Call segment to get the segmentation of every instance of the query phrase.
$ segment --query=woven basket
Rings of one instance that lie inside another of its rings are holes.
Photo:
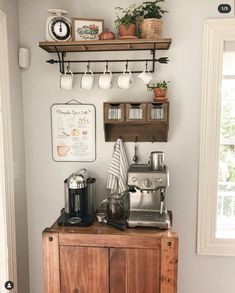
[[[154,18],[150,18],[148,19],[144,19],[142,23],[141,24],[141,38],[146,39],[159,39],[161,34],[163,24],[162,20]]]

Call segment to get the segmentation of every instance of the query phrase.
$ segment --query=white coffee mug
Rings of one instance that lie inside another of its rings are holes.
[[[130,70],[124,70],[122,74],[119,75],[118,80],[118,87],[122,89],[128,89],[132,87],[133,85],[133,78]]]
[[[144,84],[147,84],[152,80],[152,76],[149,71],[145,70],[139,74],[138,77],[138,78],[144,82]]]
[[[70,90],[73,88],[74,77],[72,71],[68,70],[63,74],[61,75],[60,80],[60,87],[61,89]]]
[[[81,87],[82,89],[91,90],[93,88],[94,80],[94,76],[93,72],[89,69],[87,70],[86,70],[82,76],[81,81]]]
[[[100,75],[98,83],[100,88],[103,89],[110,89],[112,86],[112,77],[113,79],[112,72],[109,70],[105,70],[103,74],[101,75]]]

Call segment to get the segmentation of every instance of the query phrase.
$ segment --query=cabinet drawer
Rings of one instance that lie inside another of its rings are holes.
[[[168,110],[169,104],[167,103],[148,103],[147,108],[147,121],[150,122],[159,122],[157,121],[167,122],[168,120]]]
[[[146,119],[146,103],[129,103],[131,104],[126,104],[125,115],[126,119],[125,120],[126,122],[141,123],[145,121]]]
[[[104,119],[105,123],[123,123],[124,121],[124,104],[118,103],[105,103],[104,106]]]

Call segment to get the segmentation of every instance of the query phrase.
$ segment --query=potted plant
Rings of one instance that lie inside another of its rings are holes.
[[[166,10],[162,9],[159,3],[166,1],[164,0],[157,0],[153,1],[146,1],[136,8],[135,14],[138,14],[140,20],[141,18],[142,20],[140,24],[141,34],[141,38],[148,39],[159,39],[161,34],[162,28],[163,23],[161,19],[164,14],[169,12]]]
[[[125,9],[121,7],[114,8],[120,12],[121,12],[121,16],[117,14],[117,18],[114,22],[119,32],[120,38],[125,38],[132,37],[136,38],[136,23],[138,19],[138,12],[135,4],[134,4],[129,7],[130,8]]]
[[[154,97],[153,99],[158,102],[163,102],[167,101],[166,92],[167,94],[168,85],[169,81],[167,81],[163,80],[155,83],[151,83],[147,84],[147,89],[154,92]]]

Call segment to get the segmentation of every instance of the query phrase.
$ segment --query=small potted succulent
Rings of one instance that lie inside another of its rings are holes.
[[[167,81],[163,80],[155,83],[151,83],[147,84],[147,89],[154,92],[154,98],[152,98],[156,101],[162,102],[167,101],[166,92],[167,94],[168,85],[169,81]]]
[[[130,8],[125,9],[121,7],[116,7],[115,9],[119,11],[122,15],[121,16],[117,14],[117,17],[115,21],[114,22],[119,32],[120,38],[127,38],[131,37],[132,38],[136,38],[136,24],[138,21],[138,12],[136,9],[136,5],[134,4],[129,7]]]
[[[148,39],[159,39],[160,37],[161,32],[163,23],[161,19],[164,14],[169,12],[168,11],[161,8],[160,3],[166,1],[164,0],[156,0],[154,1],[146,1],[137,7],[135,13],[138,14],[140,20],[142,20],[140,24],[141,32],[141,38]]]

